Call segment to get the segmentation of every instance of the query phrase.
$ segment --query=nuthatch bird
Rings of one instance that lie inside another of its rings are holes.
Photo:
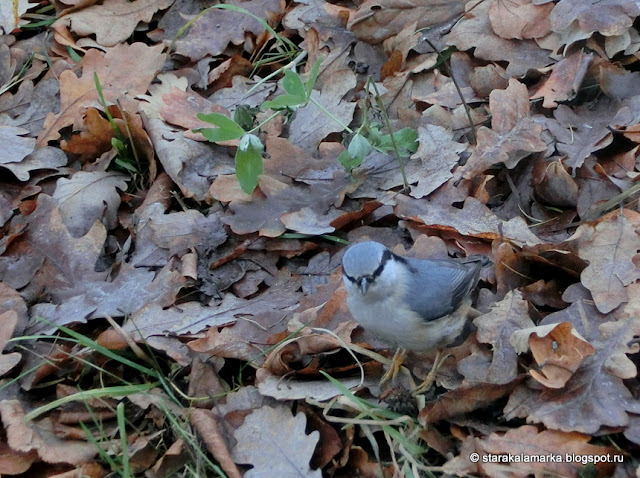
[[[454,342],[463,333],[471,306],[470,292],[477,284],[482,267],[490,261],[478,255],[463,259],[440,259],[422,260],[398,256],[380,243],[369,241],[353,244],[345,253],[342,261],[344,281],[347,293],[347,305],[355,320],[364,328],[385,341],[398,347],[392,363],[392,369],[381,379],[383,383],[397,374],[404,358],[405,349],[423,353],[443,348]],[[423,392],[432,385],[438,365],[439,357],[438,353],[431,376],[418,389]]]

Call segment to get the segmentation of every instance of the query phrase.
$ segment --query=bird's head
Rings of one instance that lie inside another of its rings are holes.
[[[386,295],[390,293],[389,287],[398,279],[398,262],[399,258],[383,245],[376,242],[368,241],[352,245],[345,253],[342,261],[344,282],[349,293],[358,293],[371,296]]]

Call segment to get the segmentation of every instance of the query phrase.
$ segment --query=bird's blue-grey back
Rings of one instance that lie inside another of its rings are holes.
[[[453,312],[469,294],[477,283],[483,263],[482,260],[463,261],[451,260],[428,260],[406,259],[407,263],[413,270],[415,280],[411,281],[406,293],[406,299],[409,306],[426,320],[433,320]]]

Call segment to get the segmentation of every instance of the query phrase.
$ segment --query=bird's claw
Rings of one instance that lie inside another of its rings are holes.
[[[380,381],[380,385],[382,385],[389,381],[395,383],[398,374],[403,364],[406,354],[406,350],[401,347],[397,348],[393,358],[391,362],[389,370],[383,375]]]
[[[438,351],[435,357],[433,366],[431,370],[428,374],[424,381],[419,386],[412,390],[412,395],[415,396],[422,394],[429,390],[433,385],[437,376],[438,371],[445,362],[452,354],[448,354],[441,358],[441,353],[442,352]]]

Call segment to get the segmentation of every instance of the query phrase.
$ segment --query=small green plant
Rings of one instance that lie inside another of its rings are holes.
[[[139,173],[138,169],[132,164],[132,151],[131,142],[126,138],[122,134],[109,110],[105,100],[101,84],[98,75],[94,71],[94,80],[97,93],[105,114],[112,128],[114,136],[110,142],[116,151],[118,156],[114,160],[117,165],[126,170],[133,173]]]
[[[386,154],[394,152],[403,176],[405,189],[409,187],[404,170],[404,161],[416,151],[418,146],[416,129],[406,128],[394,133],[374,82],[370,79],[367,83],[367,91],[375,91],[375,102],[384,120],[384,124],[371,121],[365,111],[363,123],[355,133],[348,125],[343,124],[311,96],[319,74],[322,58],[318,58],[311,68],[306,83],[293,68],[307,54],[304,53],[284,67],[261,80],[258,84],[265,82],[283,70],[282,87],[285,93],[263,103],[259,109],[263,111],[271,110],[275,112],[259,125],[254,126],[255,120],[258,110],[242,106],[238,107],[232,119],[219,113],[205,114],[198,114],[198,118],[215,126],[215,128],[201,128],[192,130],[200,133],[211,142],[220,142],[239,139],[239,145],[235,156],[236,176],[243,191],[248,194],[252,194],[263,171],[262,153],[264,149],[262,142],[255,133],[265,124],[277,115],[283,112],[288,120],[295,111],[312,103],[335,122],[339,124],[350,138],[346,150],[339,155],[338,160],[349,174],[362,164],[366,156],[374,149]],[[222,8],[244,13],[259,21],[287,52],[293,52],[295,48],[288,39],[281,37],[263,20],[241,8],[228,5],[216,5],[206,9],[180,29],[173,41],[171,48],[179,36],[200,17],[212,8]]]
[[[203,114],[198,114],[199,119],[217,127],[215,128],[200,128],[192,131],[200,133],[211,142],[219,142],[240,139],[239,145],[235,157],[236,175],[242,190],[248,194],[253,192],[258,183],[258,179],[263,170],[263,164],[262,153],[265,147],[259,137],[254,134],[263,124],[271,119],[282,111],[289,115],[293,113],[297,108],[305,106],[311,99],[311,94],[317,78],[322,59],[318,59],[312,68],[307,83],[303,82],[299,74],[291,70],[284,71],[283,87],[286,93],[262,104],[261,110],[271,109],[276,112],[259,125],[249,129],[252,125],[255,113],[246,108],[238,109],[233,120],[219,113]]]
[[[126,122],[124,114],[122,115],[124,124],[129,136],[125,137],[120,130],[107,105],[104,97],[102,87],[98,75],[94,71],[94,80],[100,103],[113,131],[114,136],[111,140],[111,146],[115,149],[117,154],[114,160],[116,169],[131,174],[135,182],[143,179],[145,175],[133,141]]]
[[[397,148],[400,158],[407,158],[417,150],[417,133],[415,129],[409,128],[405,128],[392,134],[383,134],[381,130],[381,126],[377,124],[371,125],[365,124],[352,138],[347,149],[338,156],[338,160],[348,172],[350,172],[361,165],[367,155],[374,149],[386,154],[393,153]]]
[[[263,103],[260,109],[264,111],[271,110],[275,112],[258,126],[253,126],[256,110],[251,111],[245,107],[237,109],[233,120],[219,113],[205,114],[197,114],[200,120],[213,124],[217,128],[204,128],[194,129],[212,142],[217,142],[240,139],[240,143],[235,157],[236,173],[239,183],[244,192],[251,194],[257,185],[259,176],[263,172],[262,153],[264,147],[261,141],[254,133],[264,124],[281,112],[290,117],[297,109],[305,107],[311,101],[326,114],[340,124],[346,132],[352,135],[346,150],[339,155],[338,160],[349,173],[361,165],[367,155],[374,149],[386,154],[395,153],[404,174],[403,161],[418,149],[417,132],[411,128],[406,128],[394,133],[382,134],[383,125],[371,122],[367,119],[355,133],[347,126],[342,124],[329,112],[313,99],[311,95],[317,79],[322,59],[320,58],[314,64],[305,83],[296,71],[285,69],[282,84],[285,93]],[[391,130],[386,117],[387,130]],[[381,103],[377,94],[376,102]]]
[[[311,99],[311,94],[315,85],[319,73],[319,69],[322,62],[322,58],[318,58],[311,69],[307,83],[303,82],[301,78],[295,71],[289,70],[285,70],[282,85],[287,94],[281,95],[272,100],[266,101],[262,104],[261,110],[271,109],[275,111],[285,111],[292,112],[299,108],[307,105]]]
[[[367,92],[369,97],[365,103],[366,109],[364,116],[365,120],[351,140],[346,150],[339,155],[338,160],[348,172],[360,166],[368,153],[375,149],[385,154],[395,153],[403,178],[405,188],[409,187],[404,168],[404,161],[418,149],[418,135],[416,130],[412,128],[404,128],[396,132],[392,132],[391,124],[374,81],[370,77],[367,81]],[[382,117],[384,124],[379,121],[370,120],[370,116]],[[370,115],[369,111],[374,103],[377,115]],[[384,128],[391,133],[386,134],[382,132]]]

